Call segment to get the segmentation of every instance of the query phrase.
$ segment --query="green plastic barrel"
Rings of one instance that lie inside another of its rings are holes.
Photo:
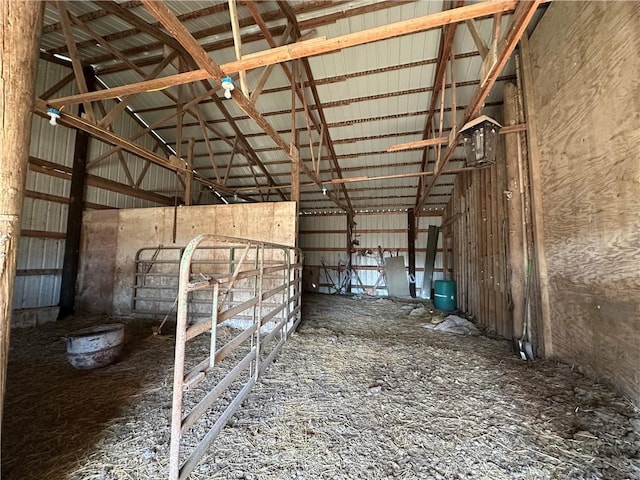
[[[451,280],[436,280],[434,283],[434,304],[435,308],[445,311],[454,311],[457,309],[456,286],[455,281]]]

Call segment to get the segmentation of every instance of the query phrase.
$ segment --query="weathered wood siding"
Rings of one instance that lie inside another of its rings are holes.
[[[506,168],[502,152],[500,152],[497,164],[490,167],[463,173],[457,175],[451,200],[445,210],[443,217],[443,238],[452,248],[453,279],[457,287],[458,308],[473,317],[490,331],[508,338],[512,336],[512,324],[509,303],[504,242],[506,210],[505,199],[503,193],[506,189]]]
[[[553,2],[530,39],[533,80],[533,104],[538,117],[537,136],[540,158],[545,250],[547,259],[553,354],[566,362],[575,363],[594,376],[611,381],[640,405],[640,66],[640,2]]]

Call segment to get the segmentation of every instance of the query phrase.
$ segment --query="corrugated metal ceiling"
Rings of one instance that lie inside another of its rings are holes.
[[[416,205],[419,180],[417,176],[353,182],[353,178],[417,174],[421,169],[423,150],[385,153],[388,146],[422,139],[433,91],[443,28],[428,30],[307,58],[334,152],[346,184],[326,183],[343,200],[345,187],[355,209],[408,209]],[[234,130],[217,104],[208,98],[184,113],[181,151],[186,153],[188,138],[195,138],[194,167],[203,176],[216,180],[206,143],[211,146],[218,171],[224,172],[231,160],[237,130],[247,139],[240,140],[225,184],[229,190],[237,189],[259,200],[259,195],[246,189],[269,184],[260,167],[249,168],[256,156],[288,196],[291,180],[288,156],[232,101],[222,100],[222,105],[237,124]],[[155,31],[142,32],[127,17],[109,12],[101,2],[86,2],[64,2],[73,19],[108,40],[110,50],[81,28],[72,29],[81,61],[92,64],[100,80],[109,88],[136,83],[148,77],[170,48],[162,45]],[[368,1],[334,2],[290,2],[303,36],[313,27],[312,38],[333,38],[443,11],[454,2],[430,1],[382,2]],[[214,61],[222,65],[235,59],[227,1],[171,1],[166,4],[206,49]],[[453,44],[457,108],[453,115],[451,79],[448,67],[443,135],[463,118],[463,112],[478,88],[482,61],[468,27],[462,25],[457,29]],[[191,86],[171,87],[161,92],[147,92],[126,100],[131,111],[137,113],[166,143],[177,150],[178,134],[176,115],[160,124],[161,119],[176,111],[176,98],[187,102],[206,91],[207,86],[198,81]],[[276,64],[254,106],[287,143],[291,141],[291,83],[282,67]],[[43,53],[69,55],[56,6],[47,2],[41,46]],[[243,55],[267,50],[269,46],[244,2],[237,5],[243,40]],[[301,159],[312,169],[311,137],[314,158],[319,150],[320,136],[312,123],[309,135],[302,101],[296,99],[296,123]],[[310,212],[338,208],[327,195],[323,195],[319,186],[309,186],[307,175],[302,175],[301,209]],[[277,2],[263,1],[255,4],[278,43],[288,20]],[[448,201],[455,175],[441,175],[424,204],[424,210],[440,210]],[[487,99],[484,113],[499,119],[503,83],[514,78],[515,66],[510,60]],[[318,180],[329,183],[339,177],[324,139]],[[138,2],[119,2],[130,14],[160,30],[156,19]],[[320,113],[307,78],[304,93],[310,115],[319,121]],[[490,44],[494,18],[482,18],[475,21],[481,36]],[[158,76],[169,76],[194,66],[174,59]],[[261,67],[247,73],[250,89],[254,88],[264,71]],[[458,148],[447,168],[462,168],[462,150]],[[500,28],[505,32],[513,15],[503,14]],[[436,149],[430,148],[428,170],[432,170]],[[113,48],[129,60],[127,65],[113,56]],[[434,123],[436,131],[440,120],[438,95]],[[204,135],[198,116],[209,126]]]

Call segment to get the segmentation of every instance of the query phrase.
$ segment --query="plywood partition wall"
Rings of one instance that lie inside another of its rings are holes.
[[[173,247],[183,247],[198,234],[209,233],[275,243],[291,246],[295,245],[297,219],[295,202],[273,202],[226,205],[179,207],[174,217],[174,208],[168,207],[96,211],[86,211],[83,221],[80,270],[78,280],[77,310],[91,313],[104,313],[125,315],[131,313],[133,288],[135,277],[135,255],[140,248]]]
[[[549,290],[550,318],[554,356],[577,366],[596,377],[613,383],[640,406],[640,82],[640,21],[640,4],[636,2],[603,3],[597,2],[553,2],[530,38],[531,64],[531,94],[528,98],[535,112],[541,179],[541,199]]]

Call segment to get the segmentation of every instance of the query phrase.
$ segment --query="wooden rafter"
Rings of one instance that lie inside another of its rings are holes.
[[[40,95],[39,94],[39,98],[46,100],[59,91],[71,82],[72,82],[75,77],[75,73],[71,72]]]
[[[346,48],[436,28],[474,18],[512,10],[517,4],[517,0],[497,0],[490,2],[481,2],[450,10],[424,16],[329,39],[320,38],[292,44],[244,56],[242,60],[230,62],[217,67],[216,79],[243,69],[247,70],[299,58],[323,54]],[[103,91],[54,99],[48,102],[52,105],[62,105],[115,97],[135,93],[160,89],[201,80],[213,76],[205,69],[201,69],[120,87],[115,87],[106,92]],[[210,58],[206,52],[190,34],[192,42],[201,52],[200,59]],[[176,23],[184,28],[177,19]]]
[[[212,95],[211,97],[219,110],[229,125],[234,131],[236,138],[240,140],[241,144],[244,148],[245,154],[250,163],[257,166],[262,171],[270,185],[277,184],[266,167],[260,160],[250,143],[247,141],[246,137],[240,129],[235,120],[226,107],[221,99],[216,95]],[[205,90],[210,90],[211,86],[208,80],[201,80]],[[283,192],[279,191],[278,194],[282,200],[287,200]]]
[[[433,91],[433,86],[404,90],[400,90],[373,95],[358,97],[352,97],[348,99],[325,102],[322,104],[324,109],[331,108],[389,98],[401,97],[405,95],[409,95],[423,93]],[[150,112],[156,112],[165,111],[173,108],[173,105],[163,105],[165,106],[142,109],[137,109],[135,113],[142,114]],[[480,83],[478,79],[456,83],[456,87],[463,87],[476,86]],[[262,112],[263,117],[284,115],[290,112],[288,110],[276,110],[278,111]],[[516,75],[507,75],[498,77],[497,82],[506,81],[512,81],[516,79]],[[237,116],[233,118],[237,121],[249,119],[249,116]],[[316,105],[312,103],[308,106],[310,110],[317,110]],[[302,113],[304,109],[300,107],[296,109],[296,113]],[[223,120],[214,120],[209,124],[221,123]],[[334,145],[344,141],[342,140],[334,140]],[[267,93],[273,93],[275,89],[271,90],[266,90]],[[406,132],[406,135],[415,134],[415,132]],[[448,89],[452,86],[448,84],[444,87]],[[424,111],[415,113],[424,115]],[[189,124],[186,126],[195,126],[195,124]],[[303,83],[308,86],[308,81]],[[320,84],[320,82],[316,82],[316,86]],[[168,126],[164,128],[172,128],[174,127]],[[421,130],[418,134],[422,134]]]
[[[451,56],[453,49],[453,45],[458,24],[455,23],[443,26],[441,35],[435,73],[433,89],[431,95],[431,100],[426,119],[423,134],[423,139],[428,139],[429,135],[435,129],[432,123],[434,118],[438,101],[438,94],[442,93],[442,101],[444,101],[444,96],[446,81],[446,68]],[[446,2],[447,12],[461,7],[464,2],[463,0],[458,0],[452,1],[450,0]],[[425,171],[427,167],[429,156],[429,150],[426,148],[422,155],[421,166],[420,171]],[[421,179],[418,184],[415,199],[417,204],[424,188],[424,181]],[[443,120],[444,105],[441,106],[440,121]],[[439,151],[441,143],[437,142],[432,144],[437,146]]]
[[[143,159],[167,169],[176,172],[184,172],[186,168],[176,166],[167,159],[156,154],[144,148],[105,129],[99,127],[79,117],[62,111],[58,123],[69,128],[73,128],[87,132],[95,138],[109,144],[116,145],[129,152]],[[224,186],[199,176],[195,179],[204,185],[209,186],[224,193],[233,193],[233,191]],[[47,119],[47,105],[45,101],[41,99],[35,99],[33,112]],[[246,199],[252,201],[252,199],[248,198]]]
[[[138,30],[149,35],[158,40],[163,44],[167,45],[186,56],[186,52],[180,43],[174,38],[163,31],[156,25],[149,24],[143,19],[128,9],[115,2],[104,0],[93,0],[93,3],[112,14],[120,18],[136,28]],[[131,52],[125,52],[128,56]]]
[[[225,1],[217,4],[198,10],[179,15],[178,19],[184,22],[195,19],[201,19],[206,17],[223,13],[228,10],[228,5]],[[347,3],[343,1],[323,0],[305,2],[296,7],[297,11],[309,13],[329,6]],[[197,38],[210,37],[228,32],[228,25],[214,25],[194,33]],[[105,39],[110,42],[122,40],[141,33],[138,27],[105,35]],[[85,23],[112,14],[102,9],[80,15],[78,18]],[[61,30],[60,23],[47,25],[43,29],[43,34]],[[49,54],[65,54],[67,50],[64,46],[47,50]],[[95,45],[92,41],[77,42],[78,49],[91,48]],[[131,9],[141,5],[139,1],[131,2],[132,1],[119,4],[127,9]],[[146,44],[146,51],[162,48],[162,43]],[[269,20],[276,20],[280,18],[279,9],[269,13]],[[141,53],[139,46],[125,52],[132,56]],[[249,19],[240,19],[240,28],[251,24]],[[105,59],[90,58],[90,62],[100,62],[112,60],[114,58]],[[160,24],[156,22],[150,25],[161,28]]]
[[[480,55],[483,59],[488,55],[489,49],[485,41],[482,37],[477,27],[476,23],[474,19],[470,19],[465,22],[472,37]]]
[[[117,152],[118,159],[121,166],[129,183],[132,187],[135,183],[135,182],[132,176],[126,160],[121,150]],[[100,111],[103,118],[106,116],[106,110],[103,102],[97,102],[98,108]],[[113,133],[113,129],[111,125],[105,127],[109,131]]]
[[[229,6],[229,11],[231,23],[233,40],[234,40],[234,47],[236,58],[236,60],[241,60],[242,56],[242,43],[236,3],[236,0],[228,0]],[[246,71],[241,69],[239,72],[240,87],[244,95],[248,97],[249,94]]]
[[[310,113],[308,115],[313,121],[320,135],[323,135],[330,158],[336,171],[337,178],[342,178],[342,171],[337,158],[327,123],[322,103],[320,99],[310,65],[307,58],[303,57],[301,60],[309,88],[312,94],[319,118],[319,120],[315,120]],[[296,35],[300,35],[300,28],[295,14],[289,5],[287,1],[283,0],[278,2],[281,8],[289,20],[293,24]],[[347,205],[347,212],[352,218],[354,214],[353,207],[347,189],[345,185],[341,185],[340,188],[345,201]],[[320,153],[319,153],[317,162],[320,163]],[[301,94],[304,98],[304,93],[301,89]]]
[[[297,2],[295,8],[296,13],[309,14],[330,6],[334,7],[346,3],[344,12],[340,12],[339,18],[347,18],[351,16],[373,11],[378,11],[405,3],[409,3],[416,0],[395,0],[379,2],[352,8],[348,8],[347,2],[342,1],[311,1]],[[229,30],[228,24],[218,24],[216,20],[215,25],[193,32],[194,38],[199,39],[222,36],[222,39],[202,44],[207,52],[233,47],[233,39],[227,37]],[[303,24],[306,30],[333,23],[337,20],[337,15],[334,13],[317,18],[307,19]],[[164,45],[160,42],[146,44],[144,48],[138,46],[129,48],[124,51],[128,56],[137,57],[142,53],[162,49]],[[277,9],[264,13],[265,21],[279,23],[283,18],[280,10]],[[245,32],[242,36],[243,45],[263,39],[258,32]],[[108,63],[114,58],[107,54],[89,58],[88,61],[94,64]],[[284,25],[274,25],[269,28],[273,36],[280,36],[285,29]],[[253,25],[252,18],[243,18],[238,21],[241,28]],[[182,21],[189,20],[188,15],[181,15],[177,17]],[[51,53],[61,53],[52,48]],[[115,39],[120,39],[121,35],[117,33]],[[123,66],[113,66],[113,68],[120,68]],[[225,7],[229,6],[225,1]],[[91,44],[85,46],[90,48]],[[160,24],[155,24],[160,28]],[[138,33],[134,28],[134,33]]]
[[[78,54],[76,47],[69,15],[65,5],[62,1],[58,0],[55,3],[57,9],[60,17],[64,35],[69,51],[69,55],[71,59],[77,85],[81,94],[85,94],[88,93],[88,89],[83,66]],[[86,114],[90,120],[95,121],[96,117],[91,104],[88,100],[83,103]]]
[[[461,137],[460,128],[470,120],[476,117],[483,105],[486,98],[503,68],[507,62],[539,5],[542,0],[532,0],[518,3],[506,33],[499,45],[495,61],[486,76],[486,81],[479,86],[466,109],[463,120],[460,124],[454,142],[448,148],[441,164],[436,170],[432,182],[426,189],[422,197],[416,204],[415,210],[420,211],[436,181],[451,158]]]
[[[393,152],[424,148],[429,146],[438,145],[444,144],[448,142],[448,137],[437,137],[435,138],[430,138],[423,140],[393,145],[387,148],[386,152]]]
[[[204,68],[210,76],[219,80],[225,75],[220,68],[207,54],[184,26],[168,8],[164,3],[147,0],[143,0],[144,7],[164,25],[166,29],[174,35],[200,68]],[[240,108],[256,122],[272,139],[284,151],[289,155],[289,146],[277,132],[257,110],[251,101],[240,90],[236,89],[232,91],[232,97]],[[263,171],[271,183],[275,183],[266,168],[259,161],[256,156],[253,160]],[[285,200],[284,194],[279,192]]]
[[[194,107],[200,126],[203,137],[212,166],[217,182],[221,180],[215,160],[215,155],[210,142],[208,138],[208,134],[207,129],[205,123],[204,117],[197,103]],[[190,90],[192,96],[196,97],[195,87],[191,84],[189,84]],[[193,159],[193,152],[191,152],[192,157]],[[195,140],[193,143],[195,144]]]
[[[100,126],[105,127],[111,124],[119,114],[120,114],[125,110],[127,106],[131,104],[139,94],[133,94],[124,98],[112,108],[112,110],[105,115],[98,123]],[[148,75],[144,75],[145,80],[156,78],[176,56],[177,52],[174,51],[167,55],[164,60],[155,67]]]
[[[264,35],[265,39],[272,48],[276,48],[276,43],[269,31],[264,20],[253,1],[248,1],[246,5]],[[292,87],[292,91],[306,106],[306,99],[303,91],[298,84],[292,71],[285,63],[280,64]],[[318,168],[310,169],[305,165],[303,160],[299,158],[297,153],[296,158],[305,174],[315,183],[320,187],[321,183],[317,173]],[[289,19],[289,23],[286,29],[293,29],[296,36],[300,36],[300,30],[292,10],[288,9],[285,14]],[[306,119],[311,121],[322,136],[325,130],[325,126],[322,119],[318,122],[312,115],[304,108]],[[344,196],[348,203],[345,209],[338,198],[330,194],[329,196],[339,207],[349,211],[351,207],[348,200],[348,195]],[[316,108],[321,108],[321,104],[317,101]],[[298,113],[295,109],[293,113]],[[292,134],[293,139],[296,134]],[[305,71],[307,66],[305,64]]]

